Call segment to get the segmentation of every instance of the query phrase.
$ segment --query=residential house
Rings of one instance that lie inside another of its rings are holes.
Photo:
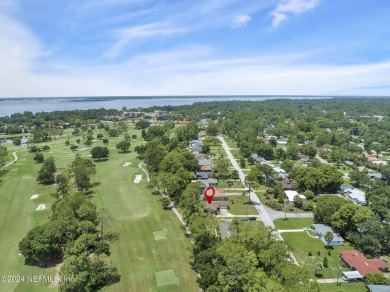
[[[286,197],[287,197],[289,202],[294,202],[294,198],[297,196],[304,200],[306,200],[306,197],[304,195],[300,194],[299,195],[297,191],[290,190],[286,190],[285,193]]]
[[[206,187],[212,186],[214,187],[218,185],[218,180],[216,179],[210,178],[208,179],[199,179],[198,181],[202,182],[205,186]]]
[[[333,229],[329,226],[322,224],[313,224],[312,227],[313,229],[316,233],[319,238],[328,246],[343,246],[344,244],[344,240],[340,235],[333,231]],[[324,237],[327,232],[331,232],[333,236],[333,237],[332,241],[326,241]]]
[[[357,271],[346,271],[344,272],[343,273],[343,280],[347,281],[345,282],[350,282],[359,281],[364,279],[364,276],[362,275]]]
[[[366,199],[365,192],[362,191],[358,189],[347,189],[345,193],[347,194],[347,198],[351,201],[357,204],[361,205],[365,205],[367,204]]]
[[[215,173],[210,171],[211,172],[203,172],[200,171],[196,172],[196,178],[199,180],[205,180],[211,178],[213,178],[215,175]]]
[[[388,264],[381,259],[367,259],[363,254],[356,250],[345,250],[340,252],[340,256],[343,261],[349,266],[351,270],[357,270],[360,274],[364,276],[369,273],[380,273],[388,271]]]
[[[229,207],[229,203],[223,190],[221,189],[216,189],[216,191],[212,202],[209,204],[206,202],[205,210],[211,213],[215,213],[214,214],[218,212],[222,209],[228,209]]]
[[[201,126],[208,126],[210,124],[211,120],[209,119],[202,119],[196,123],[198,124],[196,125]]]
[[[277,145],[280,146],[285,146],[289,143],[287,141],[281,140],[277,140]]]
[[[390,285],[368,285],[366,286],[369,291],[370,292],[389,292],[390,290]]]
[[[200,159],[198,162],[198,164],[200,168],[201,171],[212,171],[212,161],[208,159]]]
[[[262,164],[266,163],[266,160],[262,157],[260,157],[256,154],[251,154],[251,156],[254,160],[256,162]]]

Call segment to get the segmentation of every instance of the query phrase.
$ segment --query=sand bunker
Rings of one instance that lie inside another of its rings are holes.
[[[131,162],[123,162],[125,163],[121,166],[126,167],[127,167],[133,163]]]
[[[41,204],[34,210],[42,210],[46,209],[46,205],[45,204]]]
[[[33,200],[39,197],[39,195],[37,194],[33,195],[29,198],[32,200]]]
[[[135,180],[134,178],[134,183],[137,184],[141,181],[142,177],[142,175],[136,175]]]

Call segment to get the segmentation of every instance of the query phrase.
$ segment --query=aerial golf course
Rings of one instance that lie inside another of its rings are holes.
[[[196,280],[196,273],[191,270],[187,248],[191,243],[184,235],[179,221],[172,211],[162,210],[160,196],[152,194],[153,189],[149,186],[144,173],[138,166],[141,162],[133,150],[135,146],[142,143],[141,133],[130,127],[129,134],[137,134],[137,139],[131,139],[130,153],[122,153],[116,149],[116,144],[123,140],[123,136],[117,137],[109,137],[109,145],[103,145],[102,140],[94,140],[92,146],[107,146],[110,150],[109,159],[95,162],[97,171],[93,178],[92,197],[98,208],[107,208],[114,218],[112,229],[119,234],[119,239],[111,246],[111,257],[121,276],[120,282],[106,288],[105,291],[198,291]],[[54,276],[58,274],[58,266],[43,268],[25,265],[23,256],[19,255],[18,243],[32,227],[45,223],[51,214],[50,206],[56,200],[49,195],[55,190],[55,186],[39,185],[36,180],[41,164],[35,163],[32,153],[28,153],[27,146],[17,146],[7,143],[8,155],[17,151],[18,160],[6,168],[0,179],[0,275],[23,276],[33,275],[42,276]],[[64,171],[77,153],[85,157],[89,156],[91,147],[87,147],[81,141],[78,151],[73,152],[64,144],[71,131],[67,129],[62,138],[41,144],[50,146],[50,150],[42,152],[45,157],[54,156],[57,169]],[[49,283],[25,283],[0,283],[0,291],[57,291],[57,286]],[[70,136],[70,144],[76,144],[75,140],[80,137]],[[105,132],[95,129],[94,135]],[[35,210],[40,206],[40,210]]]

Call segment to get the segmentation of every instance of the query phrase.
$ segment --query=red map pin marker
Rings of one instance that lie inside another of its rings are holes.
[[[206,188],[205,187],[203,194],[204,192],[204,195],[209,205],[212,201],[216,191],[214,187],[210,186]]]

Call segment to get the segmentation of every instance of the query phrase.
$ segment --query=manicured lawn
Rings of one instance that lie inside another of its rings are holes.
[[[248,196],[228,196],[229,200],[229,213],[236,215],[256,215],[258,214],[252,202],[248,200]]]
[[[367,292],[367,290],[364,284],[365,283],[339,283],[339,285],[336,284],[336,283],[333,283],[329,284],[320,284],[321,290],[323,292]]]
[[[297,260],[301,266],[306,268],[310,274],[311,278],[315,279],[315,266],[318,261],[322,263],[325,256],[328,258],[328,268],[323,268],[322,273],[324,278],[336,278],[338,274],[339,264],[339,254],[341,250],[349,250],[354,249],[346,243],[344,246],[336,246],[327,250],[323,241],[317,238],[313,238],[306,234],[306,232],[294,232],[292,233],[282,233],[283,239],[292,247],[292,251]],[[308,252],[312,252],[312,256],[308,256]],[[319,250],[320,255],[316,254]],[[330,251],[330,255],[329,256],[328,251]]]
[[[274,223],[277,229],[285,230],[292,229],[301,229],[305,227],[311,227],[311,226],[313,223],[313,218],[287,218],[287,220],[283,219],[278,219],[274,220]]]
[[[51,186],[46,186],[38,185],[36,181],[37,173],[41,166],[36,164],[32,159],[32,154],[27,154],[26,147],[14,146],[10,144],[5,144],[9,152],[19,151],[18,156],[27,158],[22,162],[18,162],[19,166],[14,164],[4,169],[4,173],[0,177],[0,275],[11,275],[26,276],[30,275],[55,276],[56,273],[54,269],[46,268],[46,269],[24,265],[24,258],[19,255],[18,246],[19,241],[23,238],[32,227],[39,225],[47,221],[50,214],[50,205],[55,201],[50,197],[49,193],[55,189]],[[0,291],[29,291],[27,292],[43,291],[48,288],[46,283],[0,283]],[[38,211],[35,210],[39,204],[45,204],[49,209]],[[39,194],[38,198],[30,201],[30,197],[35,194]]]
[[[119,233],[119,240],[111,246],[111,257],[121,276],[120,282],[107,288],[105,291],[199,291],[196,282],[196,276],[189,264],[188,248],[190,241],[185,237],[179,221],[172,211],[166,211],[161,208],[160,196],[152,195],[152,190],[146,181],[144,173],[138,168],[139,161],[135,152],[125,153],[117,153],[116,144],[123,139],[123,136],[108,139],[110,154],[107,161],[96,162],[97,172],[93,178],[94,183],[99,181],[100,185],[94,188],[93,199],[99,208],[103,207],[109,209],[114,218],[113,230]],[[50,205],[55,201],[49,194],[55,190],[55,186],[46,186],[38,185],[36,179],[40,164],[35,164],[32,158],[34,154],[27,153],[24,148],[7,144],[8,152],[19,150],[20,165],[11,165],[0,178],[0,275],[49,275],[54,277],[57,272],[53,267],[44,269],[24,265],[24,258],[18,253],[18,243],[32,227],[42,224],[47,221],[51,213]],[[78,153],[85,157],[89,155],[90,148],[81,143],[78,147],[86,149],[74,152],[64,145],[67,130],[61,139],[43,144],[50,146],[50,151],[43,152],[45,157],[54,156],[57,168],[63,171]],[[0,291],[56,291],[56,288],[49,288],[47,283],[16,283],[8,284],[0,283]],[[137,145],[142,144],[140,131],[136,131],[130,126],[129,135],[136,134],[139,138],[131,141],[131,151]],[[142,174],[142,181],[135,185],[133,181],[136,174]],[[49,209],[41,211],[34,211],[39,204],[45,204]],[[104,145],[101,140],[95,140],[92,146]],[[76,139],[81,137],[70,136],[71,144],[76,144]],[[29,200],[32,194],[40,194],[36,200]],[[107,136],[106,131],[94,130],[94,136],[100,132]],[[127,167],[123,167],[124,162],[133,162]]]
[[[227,144],[229,147],[230,148],[238,148],[237,143],[233,140],[229,139],[225,139]]]
[[[217,188],[244,188],[241,182],[242,181],[233,181],[232,187],[228,185],[228,181],[224,180],[221,180],[219,181],[218,182]]]

